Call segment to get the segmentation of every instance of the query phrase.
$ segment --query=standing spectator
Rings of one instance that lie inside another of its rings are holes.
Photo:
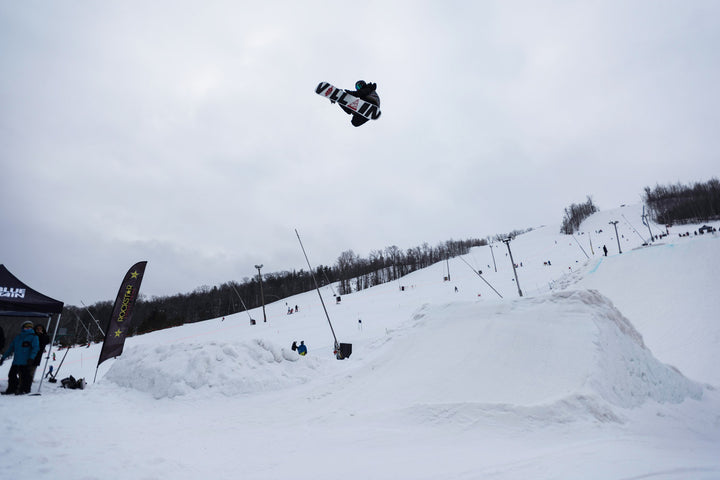
[[[0,359],[0,366],[9,355],[13,355],[13,362],[8,375],[8,389],[1,394],[14,394],[18,395],[23,394],[30,393],[32,378],[30,374],[34,359],[39,350],[39,341],[38,337],[33,330],[33,322],[27,321],[22,324],[22,330],[13,340],[8,348]]]
[[[304,341],[301,341],[301,344],[298,346],[297,351],[299,355],[304,356],[305,356],[307,352],[307,348],[304,343]]]
[[[40,365],[45,348],[50,342],[50,338],[42,324],[37,324],[34,329],[39,341],[39,350],[35,358],[31,368],[31,373],[30,377],[33,379],[36,372],[37,367]]]

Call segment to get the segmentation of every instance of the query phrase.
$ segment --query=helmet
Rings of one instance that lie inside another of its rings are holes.
[[[25,321],[22,325],[22,329],[30,328],[31,330],[34,326],[34,324],[30,321]]]
[[[368,84],[363,80],[358,80],[355,85],[356,90],[359,90],[365,87]]]

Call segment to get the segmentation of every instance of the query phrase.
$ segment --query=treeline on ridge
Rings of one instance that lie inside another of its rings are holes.
[[[561,226],[561,233],[571,235],[578,230],[582,221],[598,211],[598,209],[593,203],[592,199],[589,195],[586,202],[581,204],[571,204],[569,207],[565,208],[565,212]]]
[[[713,178],[705,183],[697,182],[692,185],[684,185],[680,183],[664,186],[656,185],[655,189],[646,186],[645,190],[644,201],[648,208],[652,220],[662,225],[706,222],[710,220],[720,219],[720,182],[717,178]]]
[[[450,240],[431,248],[427,243],[419,247],[410,248],[404,251],[395,246],[371,252],[368,258],[361,257],[350,250],[342,252],[334,266],[318,266],[313,272],[320,286],[338,283],[337,295],[343,295],[395,280],[414,271],[427,267],[439,261],[468,253],[472,247],[487,245],[487,239],[470,239],[460,241]],[[136,304],[133,314],[133,335],[229,315],[244,311],[243,302],[249,311],[262,305],[260,283],[256,275],[241,282],[230,281],[218,286],[202,286],[190,293],[148,298],[141,295]],[[66,305],[61,318],[61,343],[70,345],[103,340],[99,325],[105,332],[114,305],[112,301],[102,301],[85,308]],[[311,273],[303,269],[262,274],[262,292],[266,303],[277,301],[315,288]]]

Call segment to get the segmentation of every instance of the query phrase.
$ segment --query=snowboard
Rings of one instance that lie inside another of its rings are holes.
[[[370,120],[375,120],[379,118],[381,114],[379,107],[354,96],[349,94],[343,90],[325,82],[320,82],[316,88],[317,94],[341,105],[353,111],[354,113]]]

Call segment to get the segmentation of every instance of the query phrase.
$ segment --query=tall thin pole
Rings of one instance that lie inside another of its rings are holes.
[[[447,257],[446,257],[447,275],[447,281],[451,281],[449,266],[449,253]]]
[[[641,217],[643,222],[648,228],[650,235],[650,242],[654,242],[654,237],[651,229],[650,226],[649,216],[645,213],[645,208],[643,205],[643,213]]]
[[[47,355],[44,366],[37,392],[38,396],[40,394],[47,367],[55,340],[59,325],[60,324],[61,314],[58,314],[57,322],[54,330],[52,339],[49,345],[48,355]]]
[[[650,232],[650,241],[653,242],[655,241],[655,238],[652,233],[652,229],[650,227],[650,215],[648,215],[645,211],[645,205],[643,205],[643,213],[641,217],[639,217],[643,219],[643,223],[648,227],[648,232]]]
[[[619,253],[622,254],[621,246],[620,244],[619,237],[617,229],[617,224],[620,222],[616,221],[610,221],[609,224],[611,224],[614,226],[615,230],[617,243],[618,245]]]
[[[300,244],[305,258],[315,285],[319,297],[324,311],[330,327],[334,340],[334,344],[336,351],[339,351],[340,346],[336,336],[325,305],[324,301],[320,292],[318,284],[311,265],[309,261],[308,257],[296,228],[295,232]]]
[[[84,324],[80,319],[79,315],[75,314],[78,323],[79,322],[81,324],[86,331],[87,335],[87,343],[89,344],[91,341],[91,335],[90,331]],[[76,327],[76,331],[77,333],[77,329]]]
[[[497,273],[497,268],[495,259],[494,255],[493,246],[492,244],[489,244],[490,250],[491,248],[491,253],[493,261],[494,269],[495,273]]]
[[[512,239],[508,238],[503,240],[503,241],[506,245],[507,246],[513,268],[515,278],[518,289],[519,296],[522,297],[523,295],[520,287],[516,268],[515,263],[513,259],[512,253],[509,245],[511,240]]]
[[[243,307],[248,315],[251,322],[251,324],[253,320],[249,313],[249,312],[241,296],[235,286],[234,283],[231,283],[231,285],[233,289],[237,295],[240,300]]]
[[[85,308],[95,322],[101,332],[104,338],[105,334],[105,333],[102,328],[101,328],[99,323],[92,314],[87,306],[81,301],[81,303]]]
[[[260,271],[260,270],[263,266],[263,264],[259,264],[261,265],[255,265],[255,267],[258,271],[258,274],[260,286],[261,299],[263,314],[264,322],[267,322],[265,307],[262,278]]]

